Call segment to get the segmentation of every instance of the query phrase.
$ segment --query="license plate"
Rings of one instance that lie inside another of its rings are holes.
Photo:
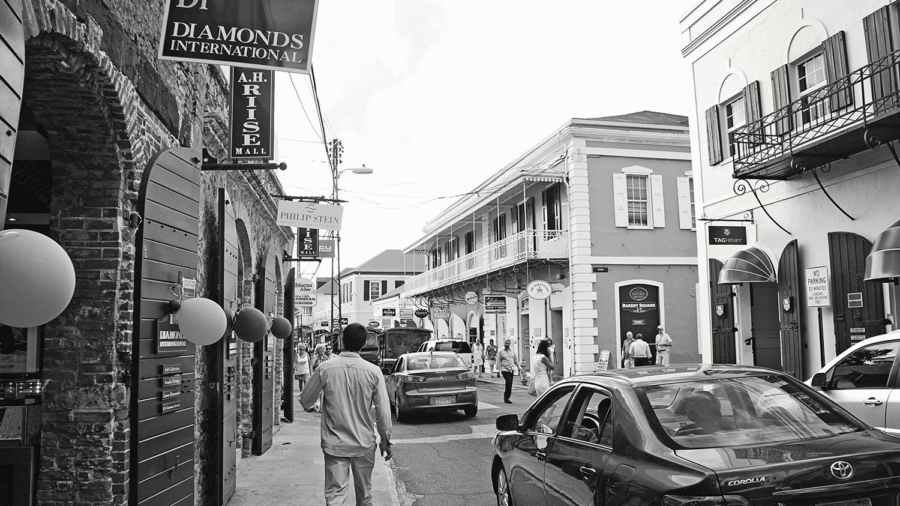
[[[435,405],[447,405],[455,403],[455,398],[451,396],[446,396],[444,397],[435,397],[431,398],[432,404]]]
[[[842,501],[823,503],[819,503],[815,506],[871,506],[871,500],[867,498],[863,499],[857,499]]]

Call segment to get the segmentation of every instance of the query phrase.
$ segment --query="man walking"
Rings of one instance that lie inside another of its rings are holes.
[[[499,366],[502,375],[505,381],[504,400],[505,403],[513,403],[510,399],[511,395],[513,379],[514,374],[518,367],[518,360],[516,354],[511,348],[512,340],[506,339],[504,345],[504,349],[500,350],[498,354]]]
[[[648,344],[643,339],[642,333],[638,333],[635,337],[635,341],[631,344],[631,354],[634,361],[634,366],[637,367],[652,365],[651,361],[652,357],[651,351]]]
[[[631,354],[631,346],[634,341],[634,337],[632,331],[626,331],[626,338],[623,345],[623,368],[629,369],[634,367],[634,362],[633,358]]]
[[[657,353],[656,358],[656,364],[665,366],[669,365],[669,353],[673,345],[673,342],[670,336],[664,332],[664,328],[661,325],[657,327],[658,333],[656,337],[656,349]]]
[[[383,375],[378,367],[362,359],[358,354],[367,341],[367,332],[364,326],[354,323],[347,326],[342,332],[343,352],[332,359],[322,362],[310,378],[300,397],[301,404],[306,411],[311,411],[318,398],[320,392],[324,392],[321,410],[321,446],[324,454],[325,468],[325,497],[327,506],[342,506],[347,504],[351,481],[354,487],[357,506],[372,506],[371,477],[375,462],[376,428],[380,437],[378,445],[386,460],[391,459],[390,437],[392,428],[389,404]]]

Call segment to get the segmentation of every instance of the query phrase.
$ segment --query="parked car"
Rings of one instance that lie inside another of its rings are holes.
[[[900,390],[898,390],[900,359],[900,329],[886,334],[869,338],[853,345],[831,361],[810,379],[806,383],[821,390],[823,394],[867,423],[877,428],[900,435]]]
[[[407,423],[409,412],[431,410],[452,410],[463,409],[466,417],[474,417],[477,413],[478,399],[475,375],[455,352],[429,352],[427,353],[410,353],[402,355],[396,362],[392,371],[386,378],[386,383],[389,400],[399,423]]]
[[[436,339],[427,341],[421,344],[418,350],[420,352],[443,351],[449,351],[457,353],[464,361],[467,366],[471,369],[473,364],[474,354],[469,344],[463,340],[453,339]]]
[[[783,373],[759,367],[727,365],[676,365],[626,369],[569,378],[556,384],[527,409],[521,419],[515,414],[501,415],[495,424],[500,431],[493,439],[492,481],[499,505],[533,506],[540,505],[768,506],[785,505],[871,506],[895,504],[900,488],[896,470],[900,468],[900,439],[868,426],[812,388]]]
[[[381,355],[381,365],[382,371],[386,374],[390,373],[398,358],[404,354],[418,351],[420,346],[431,338],[432,334],[431,330],[421,328],[403,327],[386,328],[379,336],[379,340]]]

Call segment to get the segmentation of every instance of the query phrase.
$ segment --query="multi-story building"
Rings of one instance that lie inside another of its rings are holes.
[[[692,201],[692,176],[686,117],[647,111],[624,115],[589,119],[572,119],[426,224],[423,236],[404,250],[427,258],[427,271],[408,280],[405,293],[430,309],[437,334],[501,343],[510,338],[523,361],[528,359],[541,339],[551,338],[557,351],[556,375],[564,376],[597,370],[600,357],[607,357],[609,369],[621,364],[621,344],[627,331],[642,333],[652,345],[658,324],[663,325],[676,341],[672,361],[697,360],[695,288],[698,279]]]
[[[699,294],[702,357],[712,362],[754,364],[780,369],[804,379],[853,343],[889,329],[897,313],[897,286],[883,283],[900,277],[896,228],[886,232],[900,215],[900,173],[893,143],[900,135],[898,3],[881,0],[780,0],[722,1],[705,0],[696,3],[682,18],[683,50],[692,85],[690,116],[697,195],[699,269],[705,288]]]

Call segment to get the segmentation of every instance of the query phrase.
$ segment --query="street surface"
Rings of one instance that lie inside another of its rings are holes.
[[[455,412],[414,414],[408,424],[394,422],[392,439],[394,456],[392,464],[402,506],[489,506],[497,504],[490,479],[491,439],[496,432],[495,419],[502,414],[516,413],[521,415],[534,398],[528,395],[523,388],[514,388],[512,396],[513,404],[504,404],[502,380],[496,379],[497,384],[478,381],[479,403],[478,414],[473,418],[466,418],[461,409]],[[515,377],[518,386],[520,378]]]

